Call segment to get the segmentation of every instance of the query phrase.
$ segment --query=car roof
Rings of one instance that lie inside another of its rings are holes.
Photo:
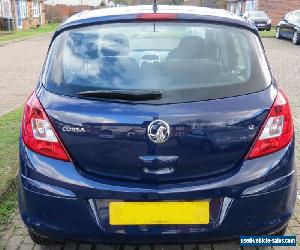
[[[139,5],[141,6],[118,7],[89,10],[78,13],[65,20],[58,28],[53,36],[53,40],[59,34],[65,30],[85,26],[101,23],[122,22],[128,22],[137,20],[138,15],[150,13],[154,13],[152,5]],[[187,21],[197,21],[210,22],[235,26],[248,29],[258,35],[258,31],[254,25],[248,21],[224,9],[215,9],[203,7],[185,6],[163,5],[158,6],[157,14],[162,13],[177,14],[177,20],[180,21],[186,20]]]
[[[66,24],[72,22],[76,20],[81,20],[94,17],[105,16],[123,15],[130,14],[153,13],[153,6],[149,5],[141,5],[137,6],[118,7],[98,9],[84,11],[76,14],[66,20]],[[203,7],[184,6],[166,5],[159,5],[157,13],[169,13],[184,14],[182,13],[191,14],[196,14],[216,16],[221,16],[230,18],[234,18],[234,14],[226,10],[222,9],[215,9]]]

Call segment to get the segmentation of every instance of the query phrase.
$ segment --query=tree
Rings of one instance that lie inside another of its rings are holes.
[[[218,8],[227,9],[227,1],[225,0],[216,0],[216,7]]]
[[[100,6],[101,7],[105,7],[106,5],[106,1],[105,0],[101,0],[100,3],[99,7]]]

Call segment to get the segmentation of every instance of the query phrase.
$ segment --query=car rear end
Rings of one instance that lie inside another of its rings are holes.
[[[22,218],[29,230],[39,235],[56,239],[114,243],[178,243],[228,239],[244,234],[260,234],[277,232],[286,226],[294,208],[296,193],[293,122],[288,99],[274,82],[256,29],[247,23],[221,12],[216,16],[196,8],[193,13],[163,6],[159,13],[151,14],[151,8],[140,10],[131,14],[105,15],[88,20],[76,20],[58,30],[51,44],[40,83],[25,106],[20,139],[20,174],[19,205]]]
[[[249,11],[249,19],[251,19],[255,24],[258,30],[271,30],[272,25],[272,21],[271,20],[266,14],[264,11]]]

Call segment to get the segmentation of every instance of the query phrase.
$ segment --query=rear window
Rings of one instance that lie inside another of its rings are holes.
[[[266,13],[262,11],[252,11],[254,12],[249,12],[249,16],[252,17],[267,17]]]
[[[158,103],[173,103],[195,101],[228,97],[260,91],[270,85],[271,79],[269,70],[257,36],[250,31],[228,26],[213,24],[178,22],[143,22],[141,23],[119,23],[100,25],[96,25],[65,31],[56,38],[50,51],[43,80],[45,87],[50,91],[60,94],[72,96],[78,96],[78,92],[102,90],[123,90],[127,91],[146,90],[157,90],[162,92],[162,99],[147,101]]]
[[[295,13],[294,13],[297,18],[300,18],[300,11],[295,11]]]
[[[293,13],[293,17],[292,17],[294,22],[300,23],[300,11],[296,11]]]

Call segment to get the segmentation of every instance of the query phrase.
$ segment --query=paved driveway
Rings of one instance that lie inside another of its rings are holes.
[[[44,58],[49,40],[49,36],[38,38],[8,45],[4,47],[0,47],[0,115],[7,111],[23,103],[25,99],[32,90],[36,80]],[[264,44],[270,61],[279,83],[289,96],[293,108],[296,133],[300,134],[300,46],[293,46],[290,41],[286,41],[271,39],[264,39]],[[117,250],[121,249],[136,250],[166,250],[217,250],[226,249],[231,250],[240,249],[238,242],[216,244],[194,245],[156,246],[142,246],[138,247],[130,246],[125,246],[89,245],[68,243],[64,246],[60,246],[47,248],[34,245],[27,234],[18,214],[14,218],[13,223],[5,234],[3,238],[7,244],[6,249],[36,249],[86,249]],[[287,235],[295,234],[300,241],[300,198],[299,198],[294,216],[292,217]],[[297,136],[297,148],[298,180],[300,184],[300,136]],[[285,247],[281,248],[259,248],[262,249],[288,249],[299,250],[300,246],[289,248]],[[256,249],[254,248],[243,248],[246,249]]]
[[[0,115],[1,115],[13,109],[23,103],[32,91],[38,78],[47,50],[48,44],[49,46],[50,35],[46,35],[41,37],[3,45],[0,44]]]

